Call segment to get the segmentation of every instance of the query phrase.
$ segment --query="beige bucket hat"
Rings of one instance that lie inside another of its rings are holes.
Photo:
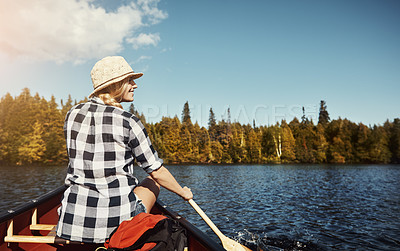
[[[131,77],[135,79],[140,78],[144,73],[135,73],[130,66],[122,56],[108,56],[98,61],[94,66],[91,71],[91,77],[93,85],[94,90],[89,96],[89,98],[94,97],[95,93],[109,86],[125,79],[126,78]]]

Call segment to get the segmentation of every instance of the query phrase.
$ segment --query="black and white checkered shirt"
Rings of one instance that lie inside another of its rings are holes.
[[[157,152],[153,148],[143,124],[133,115],[119,108],[103,104],[101,99],[95,97],[87,102],[73,107],[67,114],[64,126],[64,130],[69,158],[68,170],[65,182],[68,186],[64,194],[59,212],[60,216],[57,228],[57,236],[74,241],[101,243],[105,241],[116,227],[123,221],[135,215],[135,211],[139,201],[133,191],[138,182],[133,172],[134,159],[148,174],[162,166],[162,160],[158,158]]]

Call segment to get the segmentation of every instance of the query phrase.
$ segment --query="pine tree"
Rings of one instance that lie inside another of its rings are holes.
[[[1,165],[3,161],[4,162],[7,151],[7,147],[5,139],[5,135],[6,135],[0,124],[0,165]]]
[[[14,107],[14,103],[15,105],[14,98],[8,93],[1,99],[0,106],[0,161],[6,163],[11,163],[12,155],[13,148],[12,147],[13,137],[12,136],[15,132],[15,128],[10,124],[11,120],[14,116],[13,117]]]
[[[231,124],[231,114],[230,109],[228,106],[227,113],[227,123],[230,124]]]
[[[215,141],[216,139],[216,122],[215,115],[212,108],[210,108],[209,113],[208,129],[211,141]]]
[[[211,142],[208,131],[206,128],[202,127],[200,130],[199,135],[198,142],[199,140],[199,161],[202,163],[209,163],[212,159],[211,146]]]
[[[62,99],[61,102],[62,109],[61,111],[63,118],[66,116],[67,112],[71,109],[73,105],[73,101],[71,95],[68,95],[68,99],[65,105],[64,106]]]
[[[389,163],[392,155],[389,148],[389,137],[388,133],[384,127],[375,125],[371,131],[369,139],[370,141],[369,150],[369,154],[370,162],[375,163]]]
[[[284,163],[290,163],[296,160],[295,152],[295,140],[292,132],[286,121],[283,120],[281,124],[282,132],[282,150],[281,161]]]
[[[323,163],[327,162],[327,155],[328,144],[325,137],[325,132],[324,127],[322,124],[318,124],[315,128],[315,138],[313,147],[314,151],[314,156],[317,163]]]
[[[180,130],[180,140],[178,145],[177,154],[177,162],[180,163],[192,163],[194,158],[193,153],[193,146],[192,141],[191,134],[188,128],[189,127],[182,126]]]
[[[230,131],[229,138],[230,136],[229,144],[225,150],[226,150],[226,154],[229,155],[229,161],[232,163],[241,163],[244,159],[244,152],[245,150],[243,140],[244,142],[244,138],[242,129],[240,125],[236,123],[232,124],[228,124],[230,127]]]
[[[43,123],[44,132],[42,137],[45,143],[45,151],[42,159],[44,163],[48,163],[55,164],[64,163],[67,161],[67,157],[65,149],[65,142],[63,130],[62,130],[64,122],[64,116],[59,109],[54,96],[53,95],[48,103],[43,97],[41,100],[41,105],[40,110],[44,117],[41,119],[42,125]]]
[[[134,114],[132,115],[138,116],[139,115],[137,109],[136,111],[135,107],[133,103],[131,103],[129,109],[129,113]]]
[[[319,124],[325,125],[329,123],[330,119],[327,109],[326,101],[322,100],[320,102],[319,114],[319,118],[318,123]]]
[[[259,135],[253,129],[249,131],[249,132],[247,140],[248,144],[247,145],[247,161],[250,163],[260,163],[261,161],[261,144]]]
[[[159,125],[160,129],[160,135],[162,138],[163,145],[165,150],[163,157],[166,163],[178,163],[182,158],[180,157],[181,153],[179,151],[181,143],[180,136],[181,124],[177,116],[173,118],[163,117]]]
[[[395,118],[390,128],[390,141],[389,146],[392,156],[392,163],[400,163],[400,118]]]
[[[282,131],[279,127],[278,125],[274,126],[266,127],[261,128],[261,150],[262,158],[264,162],[280,162],[280,158],[282,150]]]
[[[357,161],[355,157],[354,150],[354,144],[353,140],[358,130],[358,125],[346,119],[339,118],[338,120],[334,120],[328,124],[325,130],[326,138],[329,145],[327,152],[327,158],[328,162],[335,163],[356,163]]]
[[[232,138],[232,128],[231,115],[230,108],[228,108],[227,111],[227,131],[226,133],[229,139],[230,142]]]
[[[218,141],[221,145],[223,148],[223,153],[221,158],[221,162],[226,163],[231,163],[232,161],[230,154],[228,152],[229,144],[231,140],[231,134],[229,133],[230,129],[230,125],[223,120],[220,120],[217,125],[216,124],[213,131],[212,129],[213,140]]]
[[[154,124],[149,124],[147,128],[148,130],[148,134],[155,150],[157,151],[159,156],[163,159],[165,158],[166,154],[165,148],[165,144],[163,143],[163,139],[161,135],[160,124],[161,123],[158,123]]]
[[[302,110],[302,114],[303,114],[301,118],[301,122],[302,124],[306,124],[307,120],[306,116],[305,115],[305,109],[303,105]]]
[[[360,123],[356,134],[355,143],[355,152],[356,162],[365,163],[369,163],[370,161],[369,151],[370,143],[370,134],[371,132],[369,128],[361,123]]]
[[[198,123],[196,122],[190,130],[192,145],[192,158],[190,161],[190,163],[199,163],[200,159],[200,141],[201,129]]]
[[[43,130],[42,126],[39,122],[35,122],[32,132],[24,137],[23,138],[22,144],[18,149],[20,162],[17,163],[20,164],[31,164],[36,162],[40,162],[41,158],[46,150],[45,143],[42,138]]]
[[[213,128],[214,126],[215,128],[216,122],[215,115],[212,108],[210,108],[209,113],[209,123],[208,121],[209,130]]]
[[[216,163],[220,163],[222,162],[223,152],[223,146],[218,142],[220,141],[211,141],[211,162]]]
[[[182,124],[189,124],[193,123],[191,121],[190,110],[188,102],[188,100],[184,105],[182,112]]]
[[[35,116],[38,100],[32,97],[28,88],[24,88],[19,96],[16,97],[13,101],[13,103],[9,109],[9,117],[6,122],[7,126],[8,140],[8,162],[13,165],[17,164],[21,164],[21,160],[19,148],[25,144],[26,144],[26,138],[32,134],[33,128],[36,121],[40,121]]]

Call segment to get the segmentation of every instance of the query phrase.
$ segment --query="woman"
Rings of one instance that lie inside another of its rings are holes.
[[[152,145],[143,124],[133,115],[122,109],[121,102],[132,102],[134,91],[137,87],[135,80],[144,74],[135,73],[122,56],[105,57],[96,63],[92,69],[91,74],[94,90],[89,96],[89,101],[75,106],[66,115],[64,129],[69,159],[66,181],[67,189],[64,194],[59,212],[60,216],[57,228],[57,236],[73,241],[93,243],[103,243],[121,222],[143,212],[150,212],[158,196],[160,185],[187,200],[193,197],[189,188],[180,186],[171,174],[163,165]],[[134,174],[133,168],[134,160],[150,175],[139,184]]]

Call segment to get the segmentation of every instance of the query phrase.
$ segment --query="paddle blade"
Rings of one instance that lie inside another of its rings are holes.
[[[228,251],[250,251],[252,250],[248,248],[233,240],[225,236],[222,238],[220,238],[224,248]]]

